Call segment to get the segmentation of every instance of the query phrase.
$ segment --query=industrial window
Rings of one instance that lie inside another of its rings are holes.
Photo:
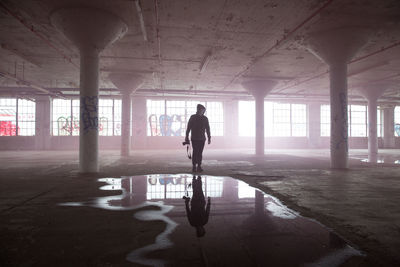
[[[150,136],[185,136],[185,134],[187,123],[191,115],[196,113],[197,104],[201,104],[205,106],[207,110],[205,114],[209,119],[211,135],[214,136],[223,136],[223,109],[222,102],[203,102],[195,101],[173,100],[149,100],[147,102],[147,116],[148,120],[147,135]]]
[[[255,136],[255,102],[253,101],[239,101],[238,110],[239,108],[238,116],[239,122],[238,120],[239,126],[239,136]]]
[[[394,110],[394,118],[395,130],[394,132],[395,136],[400,136],[400,106],[396,106]]]
[[[348,105],[348,133],[349,137],[367,137],[368,135],[367,120],[368,122],[367,105]],[[321,136],[330,136],[330,105],[321,105]],[[380,108],[378,106],[377,115],[377,136],[380,137],[382,136],[382,113]]]
[[[80,104],[78,99],[68,99],[70,100],[62,99],[53,99],[52,104],[52,132],[53,136],[79,136],[79,108]]]
[[[350,105],[348,106],[349,122],[349,136],[354,137],[366,137],[367,135],[367,109],[365,105]]]
[[[377,113],[377,137],[382,137],[383,135],[383,123],[382,125],[383,117],[383,113],[381,108],[379,107],[378,106]]]
[[[53,136],[78,136],[79,134],[80,99],[67,100],[61,99],[53,99],[52,116],[52,130]],[[121,100],[113,99],[99,99],[99,136],[106,136],[121,135]]]
[[[289,136],[306,136],[307,130],[307,113],[305,104],[291,104],[268,102],[264,102],[264,128],[265,136],[274,136],[278,137]],[[239,101],[239,136],[255,136],[255,101]]]
[[[321,136],[330,136],[330,105],[321,105],[320,114],[321,125],[320,126],[320,131]]]
[[[304,104],[291,104],[291,135],[294,136],[306,136],[307,134],[307,106]]]
[[[121,136],[121,100],[113,99],[99,99],[99,136]]]
[[[0,136],[35,136],[35,113],[36,109],[35,102],[29,100],[14,98],[2,98],[0,101]]]

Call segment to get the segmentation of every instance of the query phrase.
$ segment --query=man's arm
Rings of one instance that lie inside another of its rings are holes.
[[[209,218],[210,210],[210,203],[211,205],[210,197],[208,197],[208,199],[206,209],[206,217],[204,223],[204,225],[207,224]]]
[[[206,119],[206,131],[208,139],[208,144],[212,143],[211,142],[210,127],[209,122],[207,116]]]
[[[191,199],[187,198],[189,199],[185,199],[185,204],[187,217],[190,224],[191,225],[193,226],[191,213],[189,206],[189,200]]]
[[[185,141],[189,141],[189,132],[191,131],[192,125],[192,120],[193,122],[192,117],[193,116],[191,116],[188,122],[187,128],[186,130]]]

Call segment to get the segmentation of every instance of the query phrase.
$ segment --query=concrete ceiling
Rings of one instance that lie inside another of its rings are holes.
[[[396,101],[400,100],[400,1],[396,0],[268,0],[264,1],[254,0],[141,0],[139,4],[142,16],[143,28],[136,2],[131,0],[23,0],[2,0],[0,7],[0,95],[40,92],[37,87],[54,92],[60,92],[66,95],[76,93],[79,87],[79,54],[77,48],[51,25],[49,17],[53,11],[66,6],[82,6],[105,9],[121,17],[129,27],[127,34],[102,52],[100,61],[101,77],[100,86],[107,95],[117,91],[108,78],[110,72],[144,73],[145,81],[138,91],[150,95],[169,95],[197,94],[237,96],[248,94],[239,83],[248,79],[275,79],[279,82],[270,96],[281,98],[290,97],[327,96],[329,87],[328,66],[305,49],[304,42],[308,33],[317,29],[362,25],[372,29],[369,43],[361,49],[349,65],[349,94],[359,95],[357,88],[376,81],[390,81],[394,84],[385,93],[382,99]],[[200,71],[205,59],[208,65]]]

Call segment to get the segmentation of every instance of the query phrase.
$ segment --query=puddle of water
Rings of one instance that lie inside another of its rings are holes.
[[[203,160],[203,165],[208,166],[224,166],[229,167],[227,166],[241,167],[254,166],[254,164],[248,161],[229,161],[209,160]],[[191,162],[187,161],[188,162],[172,162],[168,165],[170,166],[179,167],[191,166]]]
[[[392,164],[400,164],[400,160],[394,159],[393,157],[389,156],[382,156],[379,158],[375,160],[369,160],[368,158],[358,157],[353,157],[355,156],[351,157],[351,158],[359,160],[362,162],[371,163],[377,163],[381,164],[385,163]]]
[[[126,258],[130,262],[153,266],[163,266],[167,263],[178,263],[183,266],[208,265],[221,265],[244,266],[252,265],[269,266],[339,266],[348,259],[354,256],[364,255],[350,246],[342,239],[318,222],[301,216],[285,206],[276,198],[260,191],[242,182],[229,177],[203,176],[193,176],[189,174],[154,174],[156,175],[130,176],[118,178],[102,178],[97,181],[106,183],[99,188],[103,190],[123,192],[118,195],[94,198],[84,202],[72,202],[59,204],[65,206],[84,206],[112,210],[133,210],[135,218],[145,221],[162,220],[166,225],[164,231],[156,237],[154,243],[132,251]],[[157,206],[157,210],[135,210],[149,206]]]

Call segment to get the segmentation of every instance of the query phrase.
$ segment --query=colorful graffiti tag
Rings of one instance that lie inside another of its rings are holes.
[[[395,124],[394,128],[395,130],[396,136],[400,136],[400,124]]]
[[[79,135],[80,125],[79,120],[75,117],[67,117],[61,116],[56,120],[57,126],[56,131],[59,136],[75,135]],[[98,125],[99,125],[99,134],[102,135],[107,135],[112,128],[112,122],[110,122],[108,118],[104,117],[100,117]],[[119,123],[115,123],[114,135],[120,135],[121,128],[121,124]],[[112,133],[108,134],[112,136]]]
[[[150,131],[151,136],[182,136],[185,130],[185,121],[181,118],[185,116],[175,114],[173,115],[160,115],[158,118],[156,114],[151,114],[148,118],[148,120]]]
[[[0,136],[16,136],[17,134],[17,128],[15,124],[14,124],[10,121],[0,121]],[[19,130],[19,127],[18,128]]]

